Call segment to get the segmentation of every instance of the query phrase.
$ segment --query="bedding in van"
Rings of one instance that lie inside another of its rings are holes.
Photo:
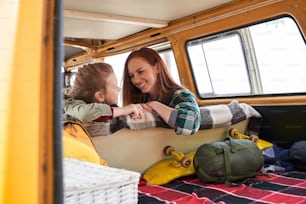
[[[159,185],[150,185],[144,180],[139,181],[138,193],[138,204],[146,204],[150,203],[154,204],[163,203],[173,203],[180,204],[193,203],[191,204],[204,203],[210,204],[217,203],[263,203],[288,203],[301,204],[306,203],[306,172],[296,171],[290,171],[292,172],[280,173],[270,173],[269,176],[264,175],[258,176],[253,180],[239,186],[233,187],[229,187],[224,184],[206,184],[202,182],[195,176],[191,176],[178,179],[165,185],[157,186]]]

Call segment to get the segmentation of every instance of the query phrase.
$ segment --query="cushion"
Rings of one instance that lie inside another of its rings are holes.
[[[66,158],[73,158],[86,161],[103,165],[107,166],[108,165],[106,161],[100,157],[100,156],[97,152],[94,145],[91,140],[88,133],[86,131],[80,124],[74,123],[69,122],[69,123],[66,122],[64,127],[63,134],[63,157]]]
[[[262,116],[251,106],[245,103],[240,103],[236,100],[232,100],[229,104],[221,104],[205,106],[200,107],[201,120],[200,129],[209,129],[223,127],[228,127],[232,125],[240,122],[247,119],[249,120],[247,129],[245,134],[252,135],[257,135],[259,131],[261,124]],[[134,130],[138,130],[147,128],[158,127],[171,128],[154,112],[145,112],[141,119],[132,119],[128,116],[122,116],[117,118],[113,118],[111,121],[103,122],[82,122],[82,124],[89,133],[90,136],[95,136],[108,135],[113,133],[123,128],[126,128]]]

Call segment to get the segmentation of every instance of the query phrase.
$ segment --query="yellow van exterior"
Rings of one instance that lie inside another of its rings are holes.
[[[22,203],[26,204],[47,203],[53,203],[53,146],[53,104],[54,95],[53,80],[54,75],[53,48],[53,24],[55,1],[33,0],[25,0],[7,1],[0,1],[0,22],[1,26],[0,37],[0,62],[1,66],[0,71],[1,96],[0,105],[0,152],[0,203],[5,204]]]
[[[87,63],[144,46],[148,46],[167,41],[172,47],[182,84],[194,92],[197,91],[185,46],[187,41],[222,31],[228,30],[286,14],[293,16],[299,26],[304,42],[306,30],[306,5],[305,0],[240,0],[226,1],[227,3],[219,6],[182,19],[175,19],[166,26],[161,28],[152,28],[132,34],[120,39],[107,41],[92,39],[86,39],[80,42],[72,41],[69,37],[64,40],[62,33],[63,15],[64,10],[63,3],[69,1],[53,0],[0,0],[0,101],[0,204],[58,204],[63,203],[62,166],[62,109],[61,109],[63,81],[61,70],[65,64],[67,73],[79,66],[78,62]],[[291,120],[296,118],[296,112],[302,123],[306,97],[304,93],[294,95],[288,95],[257,97],[235,97],[241,102],[245,102],[258,106],[269,117],[271,107],[278,105],[273,113],[287,113],[290,107]],[[64,45],[70,44],[74,47],[83,48],[85,52],[65,60],[62,53]],[[227,103],[233,99],[229,97],[206,99],[202,99],[196,95],[200,106]],[[298,133],[305,133],[305,125],[300,125],[300,121],[293,120],[293,125],[289,126],[289,130],[296,128]],[[135,18],[124,18],[130,24],[134,24]],[[264,127],[270,127],[269,123]],[[70,10],[66,9],[67,14]]]

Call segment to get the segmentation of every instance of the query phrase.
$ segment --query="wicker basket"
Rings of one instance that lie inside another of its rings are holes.
[[[116,204],[123,203],[132,204],[138,202],[138,185],[140,174],[137,172],[109,167],[75,159],[65,158],[63,166],[64,170],[64,204],[93,204],[97,203],[110,204]]]

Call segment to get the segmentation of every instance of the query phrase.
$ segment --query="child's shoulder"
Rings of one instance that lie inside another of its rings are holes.
[[[66,103],[81,103],[86,104],[86,102],[82,100],[77,99],[69,97],[70,98],[65,98],[64,101]]]

